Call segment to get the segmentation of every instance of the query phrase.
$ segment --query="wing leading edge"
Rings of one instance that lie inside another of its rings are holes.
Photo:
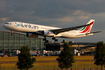
[[[66,28],[59,29],[49,30],[52,32],[57,35],[59,33],[68,31],[73,30],[77,30],[75,29],[79,28],[90,25],[92,24],[87,24],[85,25],[78,26]]]

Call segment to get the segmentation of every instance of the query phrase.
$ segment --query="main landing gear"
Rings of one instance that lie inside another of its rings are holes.
[[[46,39],[46,38],[45,36],[43,40],[46,42],[44,42],[45,44],[49,42],[50,42],[50,41]],[[53,40],[56,42],[58,41],[58,38],[57,40],[54,36],[52,39]]]
[[[54,36],[52,39],[53,40],[56,42],[58,41],[58,38],[57,40]]]
[[[46,38],[45,36],[43,40],[47,43],[49,42]]]
[[[46,38],[45,36],[43,40],[44,41],[44,45],[45,45],[49,42]]]

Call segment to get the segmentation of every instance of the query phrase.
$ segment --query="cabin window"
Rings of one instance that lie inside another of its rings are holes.
[[[4,24],[8,24],[10,23],[6,23]]]

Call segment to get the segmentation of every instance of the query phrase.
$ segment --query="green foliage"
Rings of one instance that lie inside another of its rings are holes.
[[[105,66],[105,44],[103,42],[102,40],[102,42],[98,42],[97,45],[95,52],[95,57],[94,55],[95,63],[94,64],[103,66],[104,64]]]
[[[59,58],[55,59],[58,61],[59,65],[59,66],[62,70],[64,68],[68,68],[72,67],[72,63],[74,63],[74,57],[72,56],[74,56],[72,52],[71,53],[71,49],[68,43],[64,42],[63,49],[61,52],[61,55],[60,53]]]
[[[37,60],[35,58],[31,58],[30,50],[27,45],[24,46],[22,46],[20,51],[22,52],[18,55],[18,57],[17,68],[22,69],[27,69],[27,70],[32,67],[34,66],[32,64]]]

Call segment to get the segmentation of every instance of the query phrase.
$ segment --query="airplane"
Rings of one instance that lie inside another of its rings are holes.
[[[26,23],[22,22],[18,22],[14,21],[10,22],[5,22],[7,23],[3,24],[3,27],[9,30],[11,30],[11,34],[13,35],[13,31],[19,32],[23,32],[26,33],[26,36],[32,38],[38,38],[38,35],[41,36],[45,37],[44,38],[43,40],[48,42],[49,41],[45,38],[47,37],[52,37],[53,40],[58,41],[56,38],[56,37],[67,38],[78,38],[87,36],[92,35],[95,33],[99,33],[101,31],[91,32],[90,32],[95,21],[96,20],[92,19],[85,25],[77,26],[74,27],[62,28],[57,27],[47,26],[35,24]],[[82,29],[77,29],[80,28]]]

